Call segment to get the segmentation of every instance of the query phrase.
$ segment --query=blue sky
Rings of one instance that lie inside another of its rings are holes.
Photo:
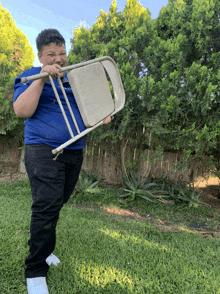
[[[91,27],[96,21],[101,9],[108,13],[112,0],[68,0],[17,0],[2,0],[1,3],[3,7],[8,9],[16,23],[17,27],[26,35],[33,49],[35,56],[34,66],[40,66],[37,56],[37,51],[35,43],[36,37],[43,29],[50,28],[58,29],[64,37],[66,41],[67,54],[71,47],[70,40],[73,36],[74,27],[78,26],[80,23],[85,21]],[[159,12],[163,6],[167,6],[169,0],[141,0],[140,2],[144,8],[149,8],[153,19],[157,18]],[[116,0],[117,2],[118,11],[123,11],[126,0]]]

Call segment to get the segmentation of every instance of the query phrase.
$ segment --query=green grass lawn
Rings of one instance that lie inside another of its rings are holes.
[[[57,267],[51,266],[47,278],[50,294],[99,293],[137,293],[190,294],[194,293],[203,294],[215,294],[220,293],[220,239],[218,234],[200,234],[193,228],[194,224],[201,225],[205,231],[218,231],[219,225],[219,212],[203,207],[194,208],[171,206],[161,203],[155,204],[140,200],[136,201],[135,207],[123,209],[116,195],[116,189],[106,189],[104,195],[86,195],[76,200],[74,195],[62,209],[57,228],[57,242],[54,254],[60,258],[61,262]],[[21,294],[26,293],[26,282],[24,276],[24,260],[28,253],[28,247],[31,199],[30,187],[27,180],[10,183],[0,183],[0,294]]]

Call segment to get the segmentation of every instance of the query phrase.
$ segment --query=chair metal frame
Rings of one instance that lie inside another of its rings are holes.
[[[110,56],[105,56],[81,63],[65,67],[58,71],[60,72],[64,72],[72,70],[92,64],[98,62],[102,64],[109,76],[111,83],[113,87],[114,95],[114,100],[113,98],[115,108],[113,112],[107,116],[112,116],[118,112],[124,107],[125,101],[125,94],[118,67],[114,60]],[[58,76],[58,81],[60,86],[72,118],[74,124],[77,131],[77,135],[75,137],[74,135],[61,102],[52,78],[48,73],[42,73],[40,74],[34,75],[27,77],[21,78],[21,82],[26,83],[31,80],[36,80],[48,76],[51,83],[52,87],[60,108],[68,129],[71,137],[71,139],[52,150],[52,154],[56,154],[62,150],[66,147],[87,134],[96,128],[104,123],[104,119],[93,126],[89,127],[82,132],[80,131],[73,113],[68,99],[64,89],[60,78]]]

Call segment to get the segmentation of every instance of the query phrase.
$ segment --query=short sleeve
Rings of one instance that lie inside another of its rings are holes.
[[[26,71],[17,77],[14,82],[14,96],[13,103],[15,102],[20,95],[21,94],[31,85],[33,81],[30,81],[26,83],[25,84],[21,82],[21,78],[24,77],[29,77],[27,76],[38,74],[41,70],[41,68],[39,67],[32,67],[32,68]]]

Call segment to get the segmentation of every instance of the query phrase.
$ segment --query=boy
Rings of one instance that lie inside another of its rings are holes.
[[[60,145],[70,139],[70,135],[56,99],[50,82],[48,77],[43,78],[35,81],[30,81],[26,84],[21,84],[21,78],[37,74],[46,72],[50,74],[54,80],[55,85],[73,131],[75,136],[77,133],[69,112],[63,95],[56,77],[60,77],[80,130],[83,131],[85,127],[68,81],[66,73],[59,73],[58,69],[67,66],[67,58],[65,46],[65,41],[61,34],[56,29],[46,29],[39,34],[36,40],[38,52],[38,57],[43,67],[34,67],[26,71],[15,79],[14,90],[14,100],[13,107],[17,116],[25,119],[25,164],[31,186],[32,198],[33,199],[30,232],[30,239],[28,243],[30,252],[25,261],[26,266],[25,275],[27,282],[27,286],[28,294],[49,294],[46,282],[46,276],[50,263],[59,264],[59,259],[51,253],[54,251],[56,238],[55,231],[61,208],[67,202],[73,191],[79,176],[83,159],[83,149],[86,143],[86,137],[82,138],[70,145],[54,160],[55,156],[52,154],[52,150]],[[104,120],[106,124],[110,122],[111,118],[109,117]]]

